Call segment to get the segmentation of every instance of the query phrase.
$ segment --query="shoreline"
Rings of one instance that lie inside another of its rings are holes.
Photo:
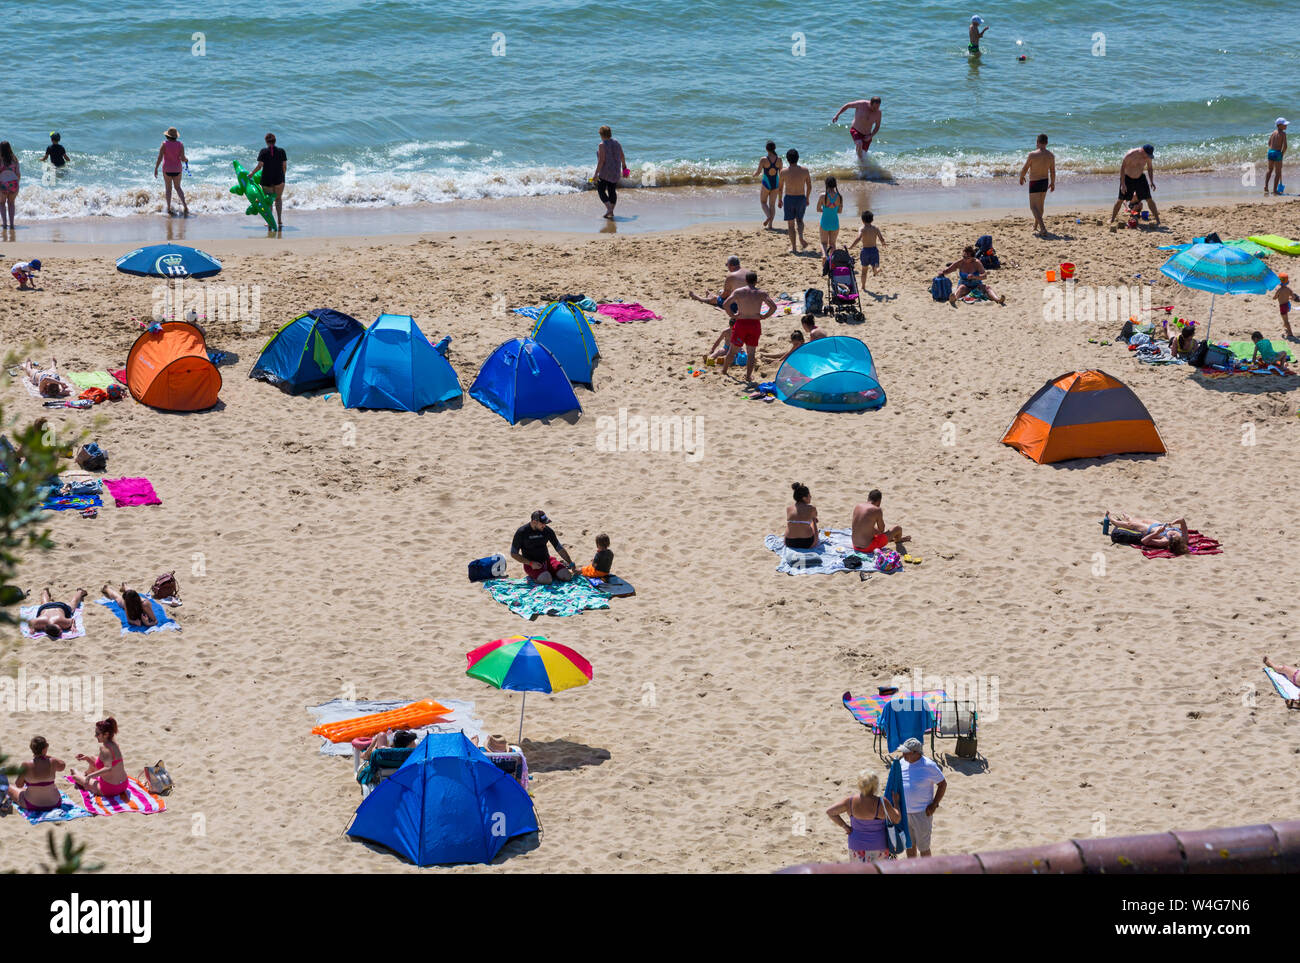
[[[347,207],[287,212],[288,223],[280,236],[270,236],[259,217],[223,214],[185,218],[148,215],[30,220],[0,235],[5,244],[100,245],[124,246],[166,242],[201,244],[236,241],[258,242],[299,249],[301,241],[344,238],[397,240],[409,236],[464,234],[502,236],[527,232],[551,235],[654,234],[704,227],[734,227],[761,221],[756,185],[625,189],[620,195],[618,220],[604,221],[593,191],[555,195],[484,199],[377,208]],[[879,217],[906,217],[910,223],[966,222],[1028,213],[1025,189],[1011,176],[989,180],[961,178],[948,188],[938,181],[895,183],[855,180],[839,185],[847,203],[840,237],[853,230],[857,212],[871,208]],[[1255,187],[1243,187],[1238,169],[1157,176],[1155,201],[1167,209],[1177,204],[1218,205],[1265,201],[1275,203],[1294,195],[1271,198]],[[1058,189],[1047,197],[1047,217],[1091,215],[1115,201],[1115,180],[1113,176],[1083,175],[1058,179]],[[805,218],[805,232],[816,236],[816,214]],[[783,228],[779,210],[773,227]]]

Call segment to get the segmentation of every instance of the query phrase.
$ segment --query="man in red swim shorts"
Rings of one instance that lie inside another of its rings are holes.
[[[910,537],[905,537],[900,526],[886,530],[881,507],[882,493],[878,490],[872,490],[868,495],[868,501],[855,506],[852,517],[851,532],[855,552],[865,553],[874,552],[893,541],[900,555],[905,553],[904,543],[910,541]]]
[[[856,150],[859,163],[864,163],[872,141],[881,126],[881,97],[874,96],[868,100],[859,100],[850,102],[841,107],[832,120],[835,124],[844,112],[850,109],[854,109],[854,120],[849,130]]]
[[[757,288],[758,274],[750,270],[745,277],[746,285],[735,289],[723,304],[723,309],[735,317],[730,343],[723,365],[723,373],[729,373],[732,359],[742,345],[746,348],[747,358],[745,380],[752,383],[758,344],[761,334],[761,319],[772,315],[776,311],[777,305],[767,293]]]

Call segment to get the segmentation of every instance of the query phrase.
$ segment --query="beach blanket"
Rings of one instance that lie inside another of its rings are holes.
[[[608,316],[617,322],[622,323],[637,321],[661,319],[661,317],[638,303],[610,303],[602,304],[597,307],[597,312]]]
[[[578,308],[589,323],[600,323],[602,319],[593,315],[596,306],[595,302],[588,300],[581,302],[565,302]],[[547,305],[536,305],[512,308],[513,313],[517,313],[534,321],[538,320]]]
[[[1222,550],[1218,541],[1194,530],[1189,530],[1189,549],[1191,555],[1207,555],[1222,554]],[[1152,548],[1135,543],[1132,547],[1140,549],[1146,558],[1172,558],[1177,557],[1166,548]]]
[[[103,503],[99,495],[66,495],[54,494],[47,497],[41,506],[42,510],[54,511],[81,510],[92,507],[100,507]]]
[[[127,813],[154,814],[165,811],[165,803],[160,797],[144,789],[135,779],[129,778],[126,791],[119,795],[106,798],[90,794],[78,787],[67,777],[69,783],[73,785],[72,793],[81,797],[82,805],[90,814],[104,816]]]
[[[1300,700],[1300,690],[1288,679],[1266,665],[1263,670],[1277,692],[1289,704],[1296,700]],[[1300,708],[1300,705],[1288,705],[1292,708]]]
[[[590,609],[606,609],[610,607],[609,596],[593,587],[583,578],[578,577],[569,581],[540,585],[529,579],[496,579],[485,581],[483,586],[493,598],[524,619],[532,620],[541,614],[562,617],[571,616]]]
[[[170,616],[159,602],[151,598],[142,596],[142,601],[150,604],[156,620],[156,624],[152,626],[134,626],[129,623],[126,613],[121,605],[106,598],[100,598],[95,601],[108,609],[118,618],[121,624],[121,634],[146,634],[168,630],[180,630],[181,626]]]
[[[21,813],[32,826],[43,823],[63,822],[78,818],[89,817],[96,814],[74,803],[67,794],[60,791],[61,804],[59,808],[41,812],[33,811],[15,803],[15,810]]]
[[[335,699],[317,706],[307,707],[307,711],[315,720],[314,725],[342,721],[403,708],[415,700],[410,698],[393,701],[356,700]],[[451,710],[438,722],[413,730],[422,737],[430,732],[445,733],[463,732],[467,738],[478,738],[480,744],[484,744],[483,720],[475,716],[475,704],[471,701],[439,699],[440,704]],[[351,758],[352,750],[350,742],[334,743],[322,737],[320,751],[322,755]]]
[[[30,629],[29,622],[36,614],[39,604],[21,607],[19,613],[22,633],[26,638],[38,640],[53,641],[43,632],[34,632]],[[85,633],[83,615],[83,606],[78,606],[73,613],[74,628],[70,632],[65,632],[60,636],[60,640],[69,640],[83,637]]]
[[[895,699],[900,700],[898,704],[905,708],[920,707],[909,704],[913,699],[922,704],[937,717],[939,703],[949,700],[945,690],[901,691],[893,695],[884,695],[876,694],[854,698],[849,691],[842,695],[842,703],[860,723],[875,732],[879,727],[880,717],[885,705]]]
[[[107,389],[115,382],[108,371],[70,372],[67,377],[77,388],[83,391],[90,388]]]
[[[1244,362],[1249,362],[1254,354],[1256,344],[1252,341],[1236,341],[1227,343],[1224,347],[1231,351],[1234,357]],[[1296,361],[1296,352],[1294,346],[1288,344],[1280,339],[1276,341],[1269,339],[1275,351],[1280,355],[1284,356],[1291,361]]]
[[[145,478],[121,478],[113,480],[105,480],[104,484],[118,507],[141,505],[154,505],[161,504],[161,500],[158,496],[149,480]]]
[[[836,572],[851,571],[870,573],[877,571],[877,553],[860,553],[854,551],[849,529],[831,529],[820,532],[821,540],[811,549],[787,548],[781,535],[767,535],[764,540],[764,546],[779,556],[778,572],[790,575],[831,574]],[[855,555],[863,561],[860,569],[847,569],[843,561],[850,555]]]

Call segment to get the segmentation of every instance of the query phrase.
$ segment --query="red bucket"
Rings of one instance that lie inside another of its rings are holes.
[[[1062,262],[1059,266],[1061,280],[1066,280],[1074,278],[1075,265],[1072,263],[1066,262]]]

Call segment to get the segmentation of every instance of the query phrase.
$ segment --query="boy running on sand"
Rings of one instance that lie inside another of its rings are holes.
[[[861,273],[861,281],[860,286],[865,288],[867,277],[867,267],[872,267],[874,277],[879,274],[879,248],[885,244],[883,233],[873,224],[874,216],[871,211],[864,211],[861,216],[863,226],[848,246],[849,251],[861,242],[863,248],[860,253]]]
[[[1279,273],[1280,284],[1273,296],[1279,303],[1279,309],[1287,338],[1295,338],[1289,322],[1289,315],[1291,302],[1296,301],[1300,302],[1300,298],[1289,288],[1289,275],[1285,273]]]

